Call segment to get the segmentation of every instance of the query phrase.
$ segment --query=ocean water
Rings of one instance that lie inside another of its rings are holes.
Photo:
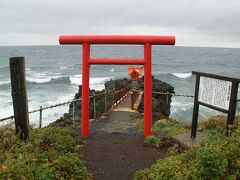
[[[24,56],[26,61],[26,74],[29,103],[29,110],[33,110],[42,106],[46,106],[71,100],[78,89],[78,85],[81,84],[81,49],[81,45],[77,46],[29,46],[7,47],[0,47],[0,118],[13,115],[11,94],[9,64],[9,57],[18,56]],[[240,49],[225,48],[190,47],[154,46],[153,49],[153,63],[152,61],[153,74],[156,78],[160,79],[174,86],[176,93],[194,94],[195,77],[190,73],[193,71],[198,71],[240,78]],[[90,85],[92,89],[100,90],[104,88],[104,84],[107,80],[128,77],[127,72],[127,66],[119,65],[91,65],[91,74]],[[143,46],[109,46],[97,45],[91,47],[91,53],[93,58],[105,58],[109,57],[118,58],[139,58],[143,57]],[[173,97],[171,108],[171,117],[181,120],[182,119],[191,120],[192,116],[193,98],[179,97]],[[200,118],[219,113],[209,109],[200,107]]]

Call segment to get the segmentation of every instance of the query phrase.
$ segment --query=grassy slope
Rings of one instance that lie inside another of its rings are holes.
[[[181,154],[173,153],[168,157],[162,160],[157,161],[152,167],[139,171],[135,175],[135,179],[191,179],[236,179],[240,177],[240,121],[239,117],[236,118],[234,126],[235,132],[233,132],[231,137],[227,138],[225,136],[225,132],[226,118],[221,116],[212,117],[200,123],[200,125],[206,133],[206,142],[199,148],[192,149],[186,152]]]
[[[0,129],[0,138],[2,143],[0,145],[0,179],[69,179],[91,179],[91,176],[89,175],[80,158],[80,147],[76,141],[74,136],[70,129],[64,128],[62,129],[56,128],[31,129],[31,136],[30,140],[26,143],[22,142],[15,137],[13,129],[9,127],[5,127]]]

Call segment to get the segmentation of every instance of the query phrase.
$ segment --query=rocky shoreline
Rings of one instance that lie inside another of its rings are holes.
[[[155,78],[152,75],[152,92],[153,90],[152,99],[152,116],[153,121],[159,120],[161,118],[168,118],[170,114],[171,95],[165,96],[167,95],[155,94],[154,92],[174,93],[174,87],[173,87],[167,83]],[[126,86],[131,85],[132,89],[144,91],[144,76],[138,81],[132,81],[126,78],[114,80],[111,80],[105,83],[105,89],[101,91],[90,90],[90,97],[94,94],[104,94],[105,90],[108,92],[106,98],[107,99],[106,108],[110,109],[113,103],[114,99],[114,94],[115,94]],[[55,126],[59,127],[72,126],[74,117],[74,123],[79,124],[81,120],[81,101],[77,101],[70,104],[68,113],[63,113],[65,114],[54,122],[49,125],[51,126]],[[95,100],[96,106],[96,116],[99,117],[105,112],[105,94],[100,96],[96,96]],[[94,113],[93,98],[90,98],[90,102],[89,117],[90,119],[94,119]],[[142,114],[144,109],[144,104],[143,100],[144,98],[144,94],[142,99],[137,110]],[[82,89],[81,84],[77,93],[75,94],[74,99],[78,99],[82,97]],[[74,116],[72,115],[74,111]]]

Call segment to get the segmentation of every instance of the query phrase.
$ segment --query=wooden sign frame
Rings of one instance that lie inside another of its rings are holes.
[[[192,123],[191,134],[191,138],[196,138],[197,125],[198,123],[199,105],[200,105],[219,111],[227,114],[227,121],[226,125],[227,133],[226,133],[228,136],[229,129],[233,124],[236,112],[237,98],[238,88],[239,82],[240,84],[240,79],[223,76],[212,74],[194,71],[191,73],[196,75],[195,89],[194,102],[193,112]],[[200,81],[201,77],[211,78],[212,79],[226,81],[231,83],[231,89],[229,105],[228,109],[219,107],[211,104],[212,103],[206,103],[199,100],[199,91]]]

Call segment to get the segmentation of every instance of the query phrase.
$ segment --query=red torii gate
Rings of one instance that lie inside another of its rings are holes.
[[[152,45],[175,45],[175,36],[150,36],[128,35],[71,35],[69,36],[59,36],[59,44],[82,44],[82,106],[82,137],[88,137],[89,133],[89,77],[90,71],[89,69],[91,64],[101,64],[124,65],[144,65],[144,133],[145,137],[151,135],[152,117]],[[90,44],[125,44],[144,45],[144,59],[107,59],[103,58],[97,59],[92,59],[90,55]]]

